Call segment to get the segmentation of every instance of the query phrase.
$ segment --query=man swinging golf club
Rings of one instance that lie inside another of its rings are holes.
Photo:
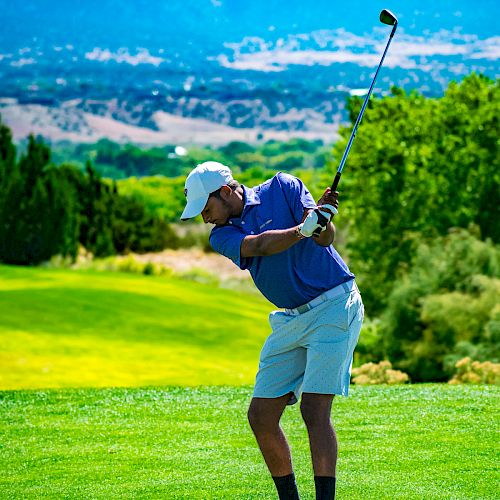
[[[205,223],[215,224],[210,236],[210,243],[215,250],[230,259],[242,269],[248,269],[258,289],[276,306],[283,309],[271,312],[269,319],[272,331],[262,350],[253,396],[248,413],[249,422],[276,486],[280,499],[299,499],[292,467],[290,450],[279,423],[286,405],[296,403],[302,396],[300,409],[308,431],[313,466],[317,500],[335,498],[337,450],[336,434],[330,420],[331,406],[335,394],[347,396],[353,353],[359,336],[364,314],[363,304],[352,273],[332,245],[335,231],[331,220],[338,210],[338,194],[336,190],[348,155],[380,70],[398,25],[397,16],[385,9],[380,12],[380,22],[393,27],[375,75],[354,126],[331,188],[327,188],[317,205],[301,180],[280,172],[267,182],[251,189],[241,185],[233,179],[229,168],[217,162],[207,162],[197,166],[186,179],[185,190],[187,204],[181,218],[185,220],[201,214]]]
[[[253,397],[248,412],[249,421],[277,489],[280,499],[299,499],[292,466],[290,450],[279,423],[285,407],[301,400],[300,409],[308,431],[314,473],[317,499],[333,499],[335,494],[337,451],[337,438],[330,420],[332,401],[335,394],[347,396],[353,354],[362,324],[364,311],[362,301],[352,273],[332,245],[335,229],[330,221],[338,207],[338,193],[327,188],[317,205],[305,185],[297,178],[282,172],[253,189],[235,182],[228,167],[216,162],[205,162],[191,171],[184,184],[187,203],[181,219],[186,220],[201,214],[205,223],[215,224],[210,235],[210,243],[215,250],[230,259],[242,269],[248,269],[258,289],[276,306],[283,309],[270,312],[271,333],[262,349]]]

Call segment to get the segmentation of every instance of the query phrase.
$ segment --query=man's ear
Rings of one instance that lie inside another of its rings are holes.
[[[225,185],[223,185],[220,190],[220,194],[222,199],[227,200],[230,196],[232,192],[232,190],[229,186]]]

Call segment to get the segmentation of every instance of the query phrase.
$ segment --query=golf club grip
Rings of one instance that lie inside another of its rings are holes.
[[[337,171],[336,175],[333,182],[331,186],[331,191],[332,193],[336,191],[340,180],[341,174],[341,172]]]

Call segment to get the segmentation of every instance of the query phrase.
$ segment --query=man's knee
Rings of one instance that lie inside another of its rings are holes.
[[[331,401],[330,404],[317,398],[308,398],[303,397],[301,403],[300,408],[303,420],[308,428],[313,428],[326,425],[330,425]]]
[[[279,408],[275,408],[273,404],[275,402],[268,400],[253,399],[249,407],[247,414],[248,420],[251,427],[254,432],[260,432],[274,429],[279,426],[279,422],[282,412]]]
[[[254,432],[258,432],[264,430],[271,425],[272,422],[266,412],[264,407],[258,403],[254,401],[250,405],[247,413],[248,421],[251,427]]]

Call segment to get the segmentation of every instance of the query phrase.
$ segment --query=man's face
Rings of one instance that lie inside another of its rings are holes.
[[[226,224],[231,216],[231,206],[226,200],[212,196],[208,200],[206,205],[201,214],[203,218],[204,223],[209,223],[218,225],[222,225]]]

